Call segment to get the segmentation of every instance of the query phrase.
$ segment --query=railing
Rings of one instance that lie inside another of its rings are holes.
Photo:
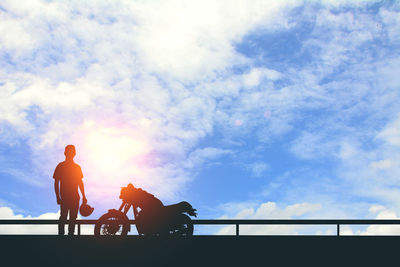
[[[336,225],[337,232],[337,236],[340,236],[340,225],[400,225],[400,220],[388,219],[378,219],[380,220],[372,219],[369,220],[359,219],[348,220],[344,219],[339,220],[333,219],[270,219],[266,220],[242,219],[219,219],[214,220],[198,219],[192,221],[194,225],[236,225],[236,236],[239,236],[239,226],[242,225]],[[0,225],[57,225],[60,220],[31,219],[4,219],[0,221]],[[92,225],[96,224],[97,220],[76,220],[76,224],[78,228],[78,235],[81,235],[81,225]],[[130,224],[135,224],[135,220],[130,220]]]

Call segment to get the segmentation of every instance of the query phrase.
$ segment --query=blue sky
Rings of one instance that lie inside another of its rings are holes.
[[[400,212],[400,86],[398,71],[400,67],[400,6],[398,1],[145,1],[95,1],[81,2],[27,1],[19,5],[5,0],[0,5],[0,179],[0,217],[56,216],[57,209],[51,176],[56,165],[63,160],[64,146],[71,143],[77,146],[77,161],[82,167],[89,201],[96,209],[93,218],[118,205],[119,188],[131,182],[158,196],[166,204],[187,200],[197,208],[202,218],[396,218]],[[383,228],[372,227],[362,230],[373,234]]]

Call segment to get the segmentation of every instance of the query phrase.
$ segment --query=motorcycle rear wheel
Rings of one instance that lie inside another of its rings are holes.
[[[110,212],[101,216],[95,226],[94,233],[97,236],[103,235],[104,236],[115,236],[119,235],[122,236],[126,236],[129,230],[129,220],[124,213],[114,213],[116,212],[110,213]]]

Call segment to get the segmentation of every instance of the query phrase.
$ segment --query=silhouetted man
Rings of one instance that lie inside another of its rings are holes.
[[[82,181],[83,175],[80,166],[73,161],[73,159],[76,154],[74,145],[66,145],[64,154],[66,158],[63,162],[59,163],[56,168],[53,175],[54,181],[54,186],[57,202],[60,206],[60,210],[61,212],[58,231],[60,235],[64,235],[64,228],[69,212],[69,217],[70,221],[68,229],[68,235],[74,235],[75,221],[77,217],[79,206],[79,201],[80,197],[78,192],[78,188],[80,189],[82,196],[82,201],[85,205],[87,202],[84,191],[84,186]]]

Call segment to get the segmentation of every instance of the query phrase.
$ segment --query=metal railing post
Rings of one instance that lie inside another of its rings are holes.
[[[340,236],[340,224],[337,224],[337,236]]]
[[[239,223],[236,223],[236,236],[239,236]]]
[[[78,221],[77,225],[78,227],[78,234],[80,237],[81,233],[81,225]]]

